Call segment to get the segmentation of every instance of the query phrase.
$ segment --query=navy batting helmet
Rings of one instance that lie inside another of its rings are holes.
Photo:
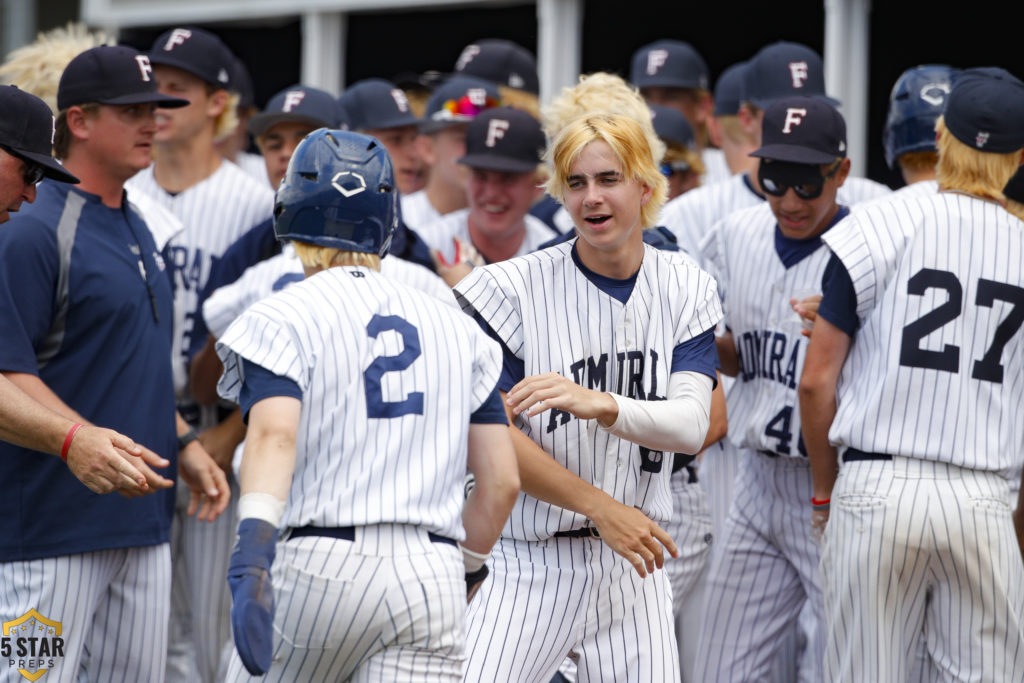
[[[342,250],[386,255],[398,222],[398,198],[391,159],[383,145],[375,138],[349,131],[321,128],[309,134],[296,148],[275,198],[275,233],[279,239],[300,241]]]
[[[902,74],[892,89],[888,116],[883,133],[883,140],[886,163],[892,169],[899,156],[906,152],[936,150],[934,126],[938,116],[942,114],[950,91],[958,70],[946,65],[924,65],[910,68]]]

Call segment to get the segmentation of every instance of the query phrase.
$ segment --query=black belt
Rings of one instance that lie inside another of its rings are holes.
[[[852,448],[848,448],[842,456],[843,462],[866,461],[891,461],[893,455],[881,453],[866,452]]]
[[[351,542],[355,540],[355,526],[350,526],[326,528],[327,527],[306,526],[292,529],[289,538],[306,537],[311,536],[326,537],[349,541]],[[431,542],[446,544],[457,547],[458,543],[454,540],[431,532],[428,532],[428,537]]]
[[[756,451],[761,455],[772,458],[777,458],[782,457],[778,453],[771,451],[763,450]]]
[[[554,537],[582,538],[600,538],[600,536],[597,528],[593,527],[584,527],[572,530],[555,532]]]

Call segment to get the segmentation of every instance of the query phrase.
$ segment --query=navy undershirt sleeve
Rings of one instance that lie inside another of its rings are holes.
[[[473,318],[488,335],[501,345],[503,360],[502,369],[496,387],[499,391],[508,392],[511,388],[525,377],[525,367],[523,361],[514,355],[503,341],[478,312],[474,311]]]
[[[302,400],[303,394],[297,383],[290,379],[273,373],[268,369],[242,358],[244,378],[239,394],[239,405],[242,411],[243,420],[247,425],[249,412],[254,404],[264,399],[277,396],[285,396],[292,397]]]
[[[470,418],[470,424],[499,424],[508,425],[507,414],[497,386],[496,386],[486,401],[477,410],[473,412]]]
[[[853,338],[859,327],[859,318],[857,314],[857,303],[855,291],[849,273],[838,257],[833,254],[826,267],[822,280],[823,299],[820,303],[817,314]]]
[[[713,379],[713,388],[717,383],[717,369],[721,367],[716,347],[714,330],[709,330],[676,346],[673,350],[671,372],[692,371],[707,375]]]

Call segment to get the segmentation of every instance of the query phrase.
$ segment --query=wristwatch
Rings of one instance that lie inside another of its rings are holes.
[[[185,449],[189,444],[198,439],[198,435],[194,429],[190,427],[187,432],[177,437],[179,452]]]

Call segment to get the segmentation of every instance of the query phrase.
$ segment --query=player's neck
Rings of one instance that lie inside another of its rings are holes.
[[[431,177],[425,190],[430,204],[442,215],[468,207],[468,203],[464,189],[450,184],[439,178]]]
[[[607,250],[595,249],[581,237],[577,241],[577,252],[582,263],[590,270],[605,277],[621,280],[629,278],[639,270],[644,256],[644,246],[641,229],[637,227],[636,237],[631,237],[617,249]]]
[[[514,228],[510,229],[499,235],[488,234],[476,227],[470,214],[467,218],[468,227],[471,243],[488,262],[493,263],[506,260],[516,255],[521,247],[526,235],[525,219],[519,222]]]
[[[205,135],[199,135],[187,141],[159,144],[155,155],[154,176],[158,184],[169,193],[179,193],[192,187],[215,173],[222,163],[222,157],[212,143],[212,139]]]
[[[66,170],[80,178],[80,183],[73,187],[84,192],[98,196],[103,204],[110,208],[121,208],[124,192],[124,184],[128,178],[123,178],[110,172],[102,160],[83,154],[76,154],[72,152],[63,163]]]
[[[721,148],[725,156],[726,163],[732,175],[746,172],[750,172],[756,177],[757,159],[748,155],[756,149],[752,146],[742,145],[729,142],[724,142]]]

